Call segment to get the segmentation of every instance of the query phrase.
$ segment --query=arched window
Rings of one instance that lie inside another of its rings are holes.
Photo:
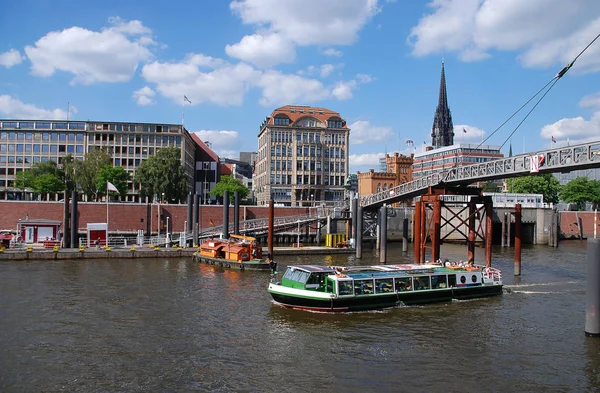
[[[377,185],[377,191],[376,191],[377,193],[381,192],[381,185],[379,182]]]
[[[391,182],[389,186],[390,189],[393,188],[393,184]]]
[[[386,191],[387,189],[387,184],[384,183],[383,187],[383,191]]]

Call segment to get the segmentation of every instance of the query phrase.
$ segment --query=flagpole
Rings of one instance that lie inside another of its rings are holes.
[[[184,115],[185,101],[185,97],[184,95],[182,106],[182,119],[181,124],[182,122],[182,128],[184,125]]]

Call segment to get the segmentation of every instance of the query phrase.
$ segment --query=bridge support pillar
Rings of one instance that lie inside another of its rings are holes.
[[[357,231],[357,214],[358,202],[358,198],[352,198],[351,201],[350,205],[351,213],[351,227],[350,240],[351,244],[355,244],[356,243]]]
[[[406,216],[406,210],[405,210],[403,222],[403,230],[402,247],[402,251],[407,253],[408,249],[408,219]]]
[[[413,233],[414,241],[414,264],[420,264],[421,262],[422,234],[422,229],[421,222],[423,202],[417,201],[415,204],[415,210],[414,229]]]
[[[379,233],[380,243],[380,263],[387,264],[387,206],[383,205],[380,209],[380,229]]]
[[[501,218],[501,247],[504,248],[505,246],[505,241],[506,227],[507,217],[507,213],[504,213]]]
[[[515,219],[515,245],[514,268],[514,276],[521,276],[521,249],[522,225],[521,208],[521,204],[516,204],[514,213]]]
[[[485,249],[485,263],[486,267],[491,267],[492,255],[493,221],[493,206],[491,200],[485,202],[486,226]]]
[[[355,246],[356,248],[356,259],[362,259],[362,252],[363,230],[363,207],[359,205],[357,209],[356,232]]]
[[[440,235],[441,227],[441,211],[442,203],[438,195],[434,201],[433,208],[433,226],[431,236],[432,259],[431,262],[436,262],[440,257],[440,253],[441,239]]]
[[[475,251],[476,229],[476,207],[475,202],[469,202],[468,206],[469,210],[468,223],[467,253],[467,261],[470,263],[474,263],[475,259]]]

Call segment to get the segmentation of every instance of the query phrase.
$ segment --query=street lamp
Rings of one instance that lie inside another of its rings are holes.
[[[298,226],[297,243],[297,248],[300,248],[300,220],[298,220]]]
[[[311,201],[311,206],[314,206],[314,194],[311,193],[310,195]]]
[[[162,192],[162,200],[163,204],[165,200],[165,194],[166,193]]]

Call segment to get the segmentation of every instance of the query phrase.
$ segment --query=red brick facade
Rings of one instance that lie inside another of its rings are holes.
[[[169,217],[169,232],[182,232],[187,218],[187,205],[151,205],[131,203],[111,203],[109,207],[109,231],[115,231],[134,232],[141,229],[147,230],[148,205],[152,212],[150,217],[152,232],[157,232],[158,208],[163,218],[161,225],[161,231],[166,230],[166,217]],[[19,219],[48,219],[64,221],[63,216],[64,204],[59,202],[4,201],[0,201],[0,229],[16,229]],[[85,231],[88,223],[106,222],[107,214],[106,203],[78,202],[79,220],[79,231]],[[211,219],[217,225],[221,225],[223,221],[223,206],[217,205],[201,206],[200,219],[201,228],[209,228]],[[248,206],[240,206],[239,211],[240,221],[268,217],[268,207]],[[307,215],[312,208],[287,207],[275,207],[275,217]],[[234,209],[231,205],[229,211],[229,221],[233,223]]]

